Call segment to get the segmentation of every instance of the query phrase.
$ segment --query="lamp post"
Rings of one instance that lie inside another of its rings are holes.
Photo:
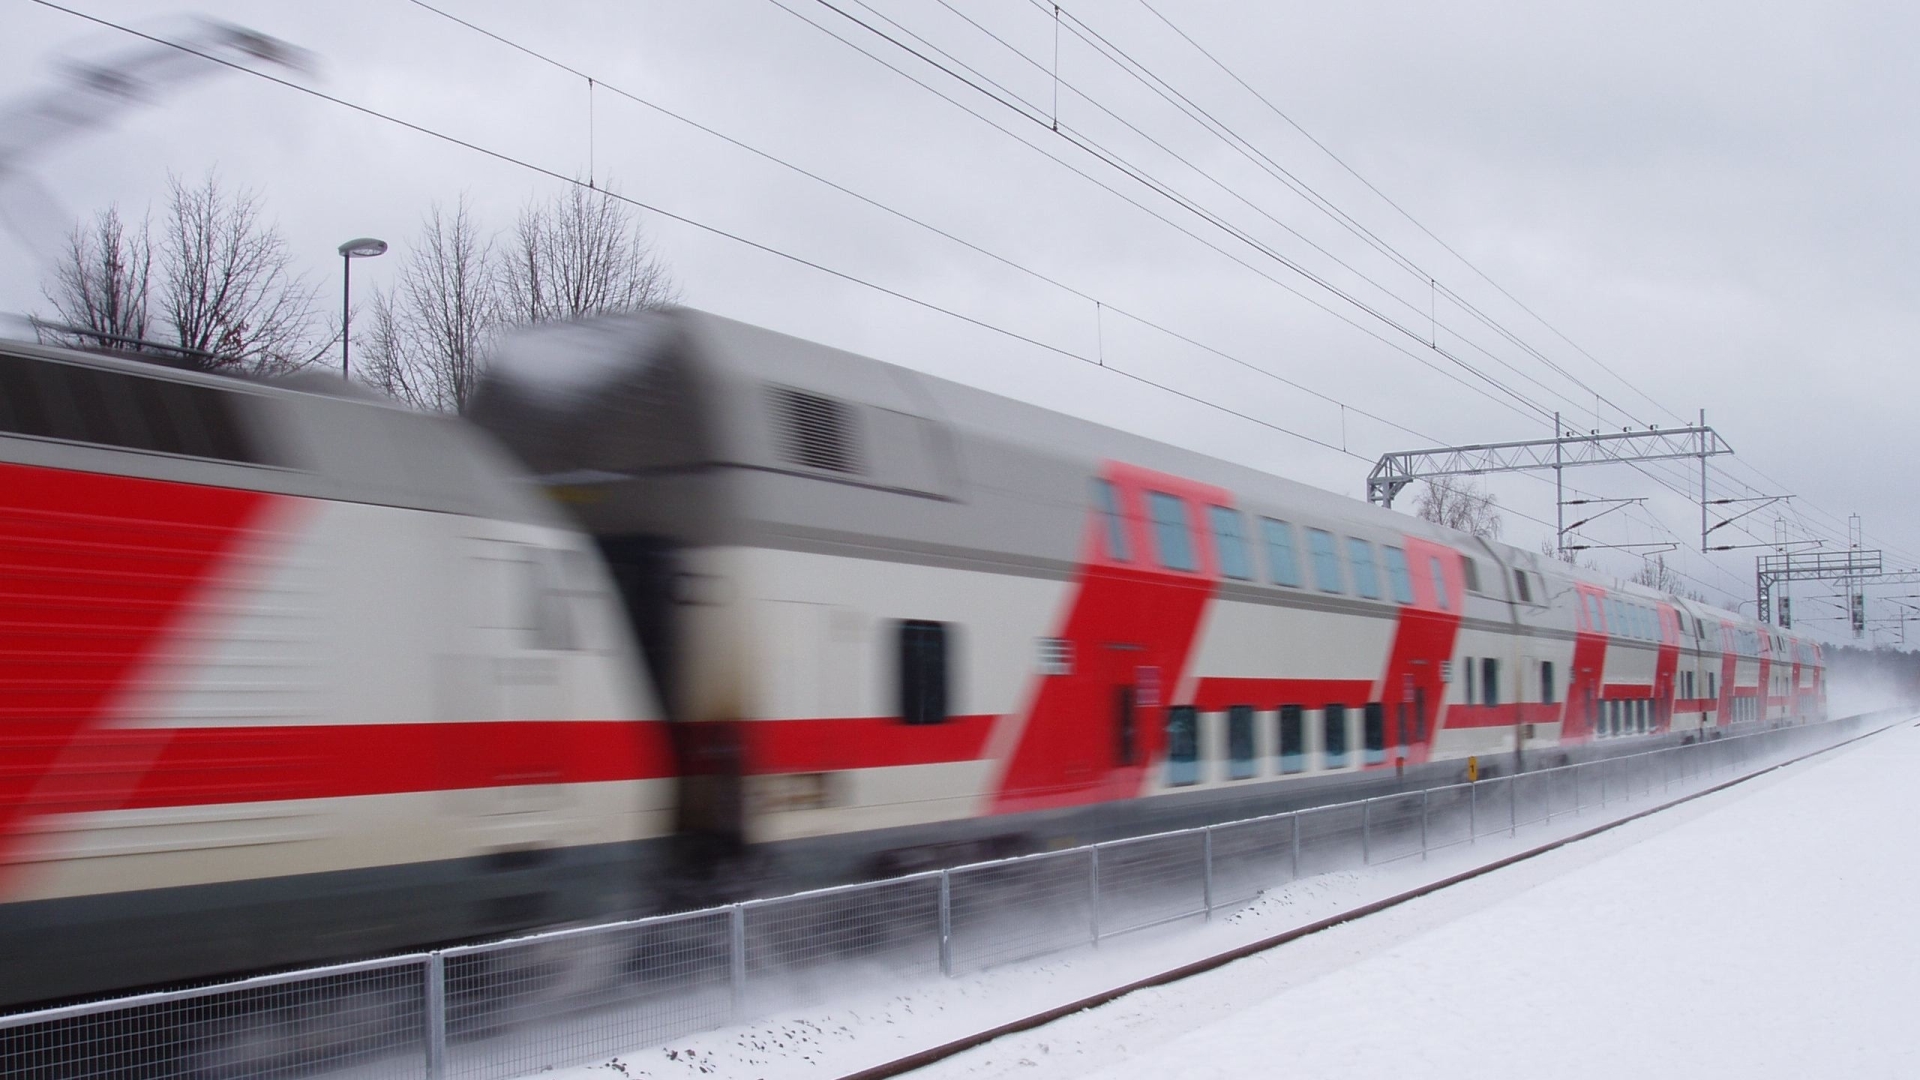
[[[356,258],[370,258],[385,254],[389,247],[385,241],[374,238],[362,237],[345,242],[337,248],[343,260],[342,379],[350,377],[350,275],[351,261]]]

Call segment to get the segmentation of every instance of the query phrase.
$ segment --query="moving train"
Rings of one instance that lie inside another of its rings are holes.
[[[1470,763],[1483,774],[1824,716],[1824,662],[1818,645],[1775,628],[1241,467],[900,368],[699,312],[675,310],[534,328],[502,345],[466,421],[416,414],[319,376],[265,386],[35,345],[0,346],[0,810],[0,1003],[13,1006],[611,917],[961,862],[1460,779]]]

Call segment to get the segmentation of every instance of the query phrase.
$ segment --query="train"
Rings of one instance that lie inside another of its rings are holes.
[[[686,308],[536,326],[502,342],[464,419],[420,414],[329,377],[253,383],[43,345],[0,345],[0,806],[0,1003],[15,1007],[711,903],[1071,845],[1824,717],[1827,694],[1821,646],[1786,630],[1271,475],[889,364]]]

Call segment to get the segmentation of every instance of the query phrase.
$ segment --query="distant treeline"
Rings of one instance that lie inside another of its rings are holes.
[[[1830,684],[1836,688],[1863,688],[1888,699],[1888,704],[1920,702],[1920,653],[1902,651],[1889,648],[1869,649],[1850,646],[1838,646],[1825,649]]]

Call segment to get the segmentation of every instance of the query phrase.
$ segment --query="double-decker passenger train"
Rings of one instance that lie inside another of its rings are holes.
[[[1399,782],[1458,779],[1469,756],[1496,771],[1726,728],[1820,716],[1824,699],[1818,646],[1737,616],[1245,468],[877,361],[697,312],[676,312],[539,328],[502,349],[471,413],[531,467],[597,539],[671,718],[717,805],[682,815],[689,829],[713,825],[718,844],[775,855],[780,879],[812,882],[1187,824],[1388,789]]]
[[[521,462],[464,422],[412,413],[317,378],[271,387],[30,345],[0,348],[0,1002],[13,1005],[374,952],[1018,852],[1459,778],[1469,758],[1500,770],[1823,715],[1820,649],[1778,629],[1274,477],[907,370],[697,312],[682,310],[539,328],[503,347],[470,414]]]

